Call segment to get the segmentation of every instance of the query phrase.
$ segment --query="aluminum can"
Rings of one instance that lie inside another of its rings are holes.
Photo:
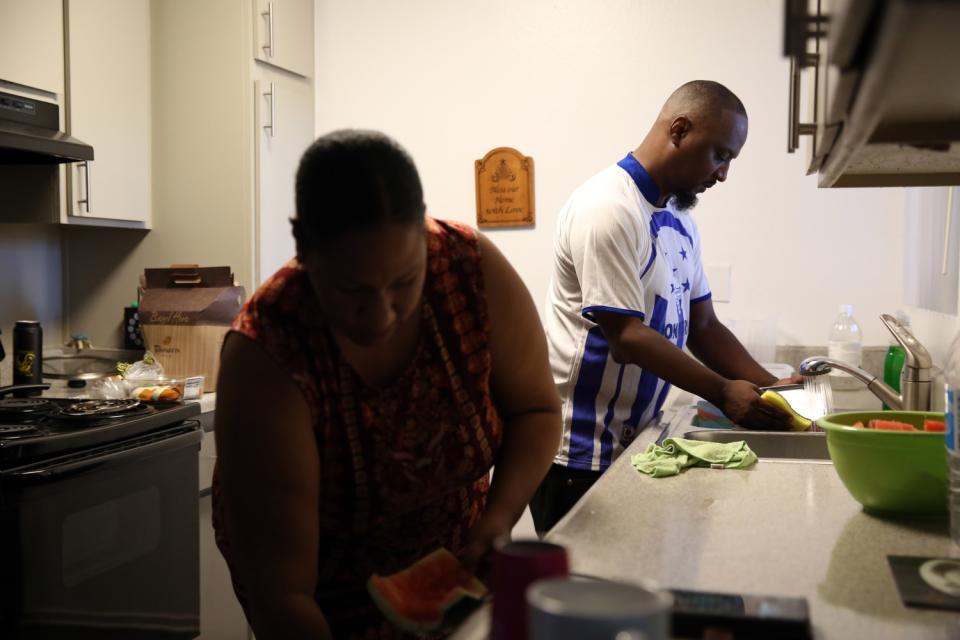
[[[42,384],[42,328],[39,321],[29,320],[18,320],[15,325],[13,333],[13,384]],[[35,391],[26,395],[39,395],[41,391]]]

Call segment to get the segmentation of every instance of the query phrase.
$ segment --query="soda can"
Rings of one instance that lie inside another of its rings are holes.
[[[13,333],[13,384],[42,384],[42,329],[39,321],[27,320],[18,320],[15,325]],[[40,395],[40,390],[29,392],[25,395]]]

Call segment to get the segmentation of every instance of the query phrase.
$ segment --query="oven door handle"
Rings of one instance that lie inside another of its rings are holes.
[[[179,429],[173,434],[163,438],[147,440],[142,438],[127,441],[87,453],[82,452],[63,458],[59,461],[41,466],[34,465],[11,470],[2,474],[7,478],[25,481],[41,481],[58,479],[64,476],[80,473],[105,464],[112,464],[179,448],[201,442],[203,435],[202,429],[197,421],[188,421],[197,425],[187,431]]]

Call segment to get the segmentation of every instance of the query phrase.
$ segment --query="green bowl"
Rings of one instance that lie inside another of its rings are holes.
[[[816,424],[825,430],[829,453],[838,474],[850,494],[870,512],[893,515],[902,514],[945,514],[947,510],[947,465],[944,433],[883,431],[851,427],[857,420],[865,424],[872,419],[895,420],[908,423],[919,429],[923,428],[924,419],[944,420],[944,413],[912,411],[869,411],[831,414],[816,420]]]

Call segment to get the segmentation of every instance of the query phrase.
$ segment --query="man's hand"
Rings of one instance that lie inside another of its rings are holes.
[[[778,380],[769,386],[780,386],[796,384],[803,384],[804,380],[802,375],[798,374],[791,375],[792,376]]]
[[[756,385],[744,380],[730,380],[725,383],[722,392],[722,400],[719,407],[728,418],[740,426],[750,429],[765,430],[788,430],[790,426],[790,416],[774,407],[761,403],[759,389]]]

